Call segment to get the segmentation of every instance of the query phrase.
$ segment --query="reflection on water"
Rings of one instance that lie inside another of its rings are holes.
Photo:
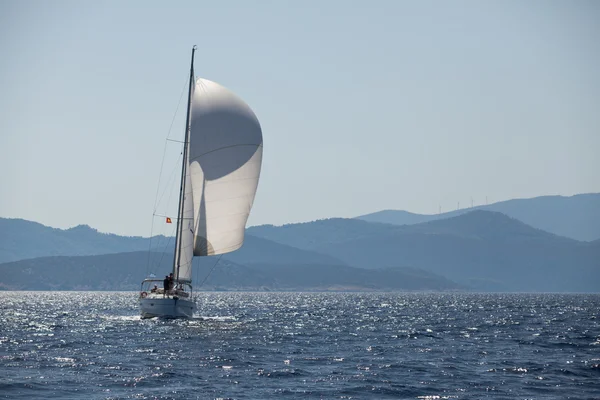
[[[95,292],[0,292],[3,322],[0,326],[0,398],[225,398],[246,399],[269,398],[472,398],[594,398],[600,391],[600,329],[598,321],[600,295],[514,294],[351,293],[200,293],[198,316],[189,320],[139,319],[135,293]]]

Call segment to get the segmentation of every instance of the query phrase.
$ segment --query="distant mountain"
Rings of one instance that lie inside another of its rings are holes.
[[[240,290],[247,288],[271,290],[313,290],[331,288],[423,289],[456,288],[457,283],[475,290],[515,291],[600,291],[600,240],[582,242],[538,229],[499,212],[476,210],[452,217],[411,225],[397,225],[338,218],[280,226],[268,225],[248,228],[243,248],[220,258],[219,275],[209,276],[206,285],[215,289]],[[100,233],[86,226],[65,230],[48,228],[38,224],[21,221],[0,219],[0,255],[30,259],[0,265],[0,282],[6,287],[18,287],[29,278],[40,284],[35,288],[87,287],[97,289],[135,287],[147,272],[155,272],[159,277],[171,269],[172,257],[172,238],[160,237],[152,241],[170,253],[148,253],[149,239],[127,238]],[[203,280],[216,261],[217,257],[195,258],[195,283]],[[37,255],[78,254],[138,250],[143,250],[138,256],[117,254],[92,257],[57,257],[33,258]],[[114,281],[110,274],[121,277]]]
[[[146,251],[95,256],[60,256],[35,258],[0,264],[0,288],[7,290],[136,290],[146,274],[148,255]],[[165,260],[165,267],[172,260]]]
[[[462,214],[468,211],[472,211],[474,209],[463,209],[463,210],[448,212],[434,215],[418,214],[402,210],[384,210],[356,217],[356,219],[369,222],[384,223],[398,225],[411,225],[449,217]]]
[[[349,265],[365,267],[377,267],[397,265],[409,265],[439,274],[453,280],[476,288],[490,290],[543,291],[598,291],[600,287],[600,246],[596,243],[580,242],[538,230],[502,214],[485,211],[476,211],[457,217],[409,226],[399,226],[397,230],[343,243],[326,245],[315,249],[341,259]]]
[[[383,269],[375,272],[348,266],[342,261],[332,256],[289,246],[247,234],[244,245],[240,250],[222,256],[195,258],[194,263],[196,286],[207,278],[202,287],[206,290],[448,290],[465,288],[445,278],[422,270],[395,267]],[[89,256],[56,256],[28,259],[0,264],[0,289],[39,290],[137,290],[142,279],[153,272],[159,279],[171,269],[172,252],[150,252],[145,251]],[[94,237],[94,232],[84,231]],[[218,259],[220,263],[213,269]],[[60,235],[64,232],[57,230]]]
[[[231,253],[225,254],[224,258],[233,262],[246,265],[255,264],[273,264],[277,265],[296,264],[342,265],[346,264],[342,261],[329,255],[290,246],[262,238],[246,233],[244,243],[241,249]]]
[[[385,232],[397,231],[398,227],[388,224],[372,223],[355,219],[333,218],[304,223],[289,224],[281,226],[264,225],[247,228],[247,232],[252,235],[290,246],[296,247],[302,249],[312,250],[323,247],[325,245],[345,242],[349,240],[356,240]]]
[[[537,229],[518,220],[507,216],[504,213],[479,210],[475,210],[465,214],[445,219],[436,220],[411,226],[403,226],[401,230],[407,233],[450,234],[458,236],[492,240],[503,242],[507,241],[540,240],[546,240],[556,242],[574,244],[579,241],[550,233],[540,229]]]
[[[86,225],[81,225],[65,230],[48,227],[38,223],[20,219],[14,219],[0,218],[0,263],[10,261],[44,256],[77,255],[93,255],[115,253],[140,250],[149,250],[150,239],[139,237],[127,237],[111,234],[101,233]],[[167,239],[163,236],[157,236],[152,239],[153,248],[162,243],[166,243]]]
[[[354,219],[334,218],[305,223],[291,224],[281,226],[265,225],[248,228],[247,232],[254,236],[261,237],[279,243],[294,247],[329,254],[326,250],[329,246],[351,242],[360,242],[374,237],[378,237],[401,232],[408,234],[423,233],[435,234],[448,233],[461,236],[468,235],[477,235],[492,238],[522,238],[528,236],[539,236],[555,239],[559,236],[529,226],[513,218],[507,217],[499,213],[478,210],[463,214],[458,214],[464,218],[446,218],[413,225],[396,225],[380,223],[375,223]],[[570,242],[577,242],[568,238],[560,238]]]
[[[465,288],[445,278],[425,271],[408,268],[390,268],[373,271],[340,265],[296,264],[285,265],[256,263],[248,266],[243,266],[222,258],[213,270],[216,257],[202,258],[196,268],[201,282],[195,282],[197,290],[254,290],[258,291],[289,290],[345,290],[456,290]],[[97,256],[79,256],[45,257],[0,264],[0,290],[139,290],[141,280],[148,275],[148,252],[132,252]],[[153,267],[160,271],[170,270],[171,257],[163,257],[159,254],[152,254],[152,259],[163,261]],[[207,278],[201,287],[197,286]]]
[[[330,255],[350,266],[375,269],[403,265],[427,270],[479,290],[558,291],[598,291],[600,287],[600,242],[587,243],[549,233],[497,212],[477,210],[451,218],[442,219],[419,224],[402,226],[344,219],[332,219],[300,224],[291,224],[280,227],[264,226],[249,228],[253,235],[262,235],[280,243]]]
[[[560,196],[545,196],[528,199],[516,199],[434,215],[415,214],[399,210],[385,210],[357,217],[357,219],[370,222],[388,223],[398,225],[410,225],[457,216],[475,210],[497,211],[519,220],[534,227],[559,235],[582,241],[592,241],[600,238],[600,193],[592,193],[590,194],[581,194],[568,197]]]

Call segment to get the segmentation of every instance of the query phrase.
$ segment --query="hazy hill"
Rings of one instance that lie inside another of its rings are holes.
[[[149,249],[149,239],[140,237],[127,237],[111,234],[101,233],[86,225],[81,225],[65,230],[48,227],[38,223],[20,219],[14,219],[0,218],[0,263],[28,258],[57,255],[92,255],[114,253]],[[152,239],[154,243],[159,243],[159,240],[165,240],[164,236],[158,236]]]
[[[313,251],[301,249],[251,235],[246,232],[244,244],[240,250],[222,256],[224,258],[233,262],[246,265],[251,264],[276,264],[280,265],[291,264],[310,264],[333,265],[344,265],[344,262],[330,255],[318,253]]]
[[[222,256],[221,263],[228,268],[217,268],[222,275],[211,276],[213,287],[241,289],[263,287],[270,290],[281,288],[300,288],[309,289],[333,287],[421,288],[456,287],[443,279],[468,285],[477,290],[568,291],[600,291],[600,241],[582,242],[543,231],[498,212],[476,210],[459,216],[410,225],[395,225],[339,218],[281,226],[259,226],[248,229],[245,243],[241,250]],[[0,225],[1,246],[8,253],[30,257],[43,251],[55,253],[97,252],[139,246],[144,250],[135,260],[119,254],[86,258],[69,257],[63,258],[50,257],[0,265],[2,273],[0,282],[22,282],[27,273],[49,288],[87,286],[102,289],[123,285],[138,285],[150,257],[158,277],[170,270],[172,254],[158,256],[147,252],[148,239],[123,237],[101,234],[88,227],[79,227],[68,230],[58,230],[19,220],[13,236],[6,226],[16,220],[0,220],[5,225]],[[200,259],[196,273],[201,277],[210,270],[217,258]],[[420,286],[398,266],[418,269],[420,278],[426,277],[426,283]],[[132,276],[122,276],[123,271],[113,269],[113,264],[132,272]],[[105,275],[110,271],[121,277],[115,281]],[[388,276],[381,272],[387,268],[397,271]],[[54,278],[66,272],[64,280]],[[43,274],[35,272],[43,268],[48,268]],[[437,275],[428,278],[423,271]],[[5,280],[12,276],[20,279]]]
[[[225,254],[221,256],[222,259],[233,263],[247,265],[265,264],[278,265],[298,264],[339,265],[345,265],[345,262],[330,255],[320,253],[309,250],[301,249],[254,236],[246,233],[243,246],[237,251]],[[219,256],[194,258],[194,263],[202,263],[208,265],[212,265]],[[160,257],[154,254],[152,264],[157,264],[156,258],[165,258],[172,264],[172,251],[166,255],[160,253]]]
[[[103,233],[84,225],[65,230],[52,228],[26,220],[0,218],[0,262],[54,255],[90,255],[145,250],[149,249],[150,239],[139,237],[125,237]],[[324,244],[331,244],[368,237],[386,230],[392,231],[398,227],[382,224],[409,225],[462,215],[474,209],[467,209],[438,215],[424,215],[414,214],[403,211],[383,211],[353,219],[334,218],[305,223],[284,225],[280,227],[269,225],[251,227],[247,231],[252,235],[302,249],[313,250]],[[549,196],[520,200],[511,200],[477,208],[500,211],[532,226],[556,234],[581,240],[600,240],[600,194],[583,194],[570,197]],[[152,239],[153,248],[162,249],[169,239],[161,236]],[[376,224],[367,221],[381,222]]]
[[[35,258],[0,264],[0,289],[21,290],[139,290],[141,281],[153,272],[159,280],[172,269],[172,253],[149,253],[145,251],[87,256],[63,256]],[[195,262],[196,277],[202,279],[208,275],[217,259],[209,257]],[[226,274],[235,275],[237,271],[244,268],[228,261],[221,261],[222,265],[226,268]],[[217,275],[222,268],[215,268]]]
[[[387,223],[399,225],[409,225],[461,215],[474,210],[484,210],[501,212],[534,227],[559,235],[583,241],[592,241],[600,238],[600,192],[590,194],[581,194],[568,197],[560,196],[545,196],[528,199],[516,199],[434,215],[415,214],[400,210],[385,210],[357,217],[357,219],[372,222]]]
[[[85,224],[65,230],[48,227],[38,223],[19,219],[12,219],[0,218],[0,263],[23,259],[47,256],[82,255],[96,255],[149,250],[149,244],[154,249],[172,248],[174,239],[161,236],[153,236],[151,244],[149,238],[120,236],[112,234],[101,233]],[[264,239],[247,234],[243,248],[229,255],[231,260],[241,262],[281,262],[290,259],[300,263],[344,264],[328,255],[306,252],[301,249],[272,243],[266,243]],[[372,224],[366,222],[347,220],[356,225],[365,227]]]
[[[252,235],[264,235],[275,241],[297,247],[302,247],[332,256],[351,266],[376,269],[390,266],[405,265],[430,271],[461,283],[470,284],[473,288],[487,290],[576,291],[597,291],[600,286],[600,242],[581,242],[534,228],[518,220],[497,212],[476,210],[459,216],[418,224],[401,226],[344,219],[321,220],[310,223],[285,225],[281,227],[265,226],[251,228]]]
[[[46,290],[133,290],[138,289],[142,279],[146,276],[147,261],[148,259],[147,252],[133,252],[94,256],[66,256],[44,257],[0,264],[0,285],[1,289]]]
[[[356,219],[369,222],[384,223],[398,225],[409,225],[421,223],[462,214],[468,211],[472,211],[474,209],[470,209],[455,211],[432,215],[414,213],[403,210],[383,210],[368,214],[356,217]]]
[[[393,232],[385,232],[365,238],[325,246],[315,249],[336,257],[353,266],[376,267],[398,265],[409,265],[442,275],[458,282],[467,283],[482,289],[534,291],[598,291],[600,287],[600,246],[596,243],[580,242],[548,233],[528,226],[503,214],[484,211],[477,211],[452,218],[409,226],[404,226]]]
[[[257,263],[246,267],[222,258],[214,269],[215,257],[203,258],[196,266],[196,290],[397,290],[451,290],[464,288],[443,277],[425,271],[408,268],[390,268],[372,271],[341,265],[299,264],[282,265]],[[0,264],[0,289],[9,290],[139,290],[141,280],[149,273],[147,252],[133,252],[96,256],[79,256],[45,257]],[[159,278],[170,269],[171,258],[153,254],[152,259],[163,261],[155,269]]]
[[[515,219],[496,212],[476,210],[463,214],[459,214],[460,218],[455,217],[442,219],[411,225],[397,225],[369,222],[353,219],[334,218],[305,223],[291,224],[278,227],[270,225],[251,227],[247,231],[253,235],[286,245],[318,252],[326,252],[329,246],[353,242],[357,243],[375,237],[381,237],[389,234],[400,233],[413,234],[420,233],[439,234],[444,233],[462,236],[483,236],[493,239],[514,239],[534,236],[571,242],[576,242],[575,240],[559,236],[534,228]]]
[[[509,217],[502,213],[479,210],[476,210],[451,218],[437,220],[410,226],[403,226],[401,231],[409,233],[419,233],[450,234],[460,236],[503,241],[517,241],[534,239],[539,240],[545,240],[573,244],[579,242],[575,240],[560,236],[538,229],[532,227],[514,218]]]
[[[355,219],[333,218],[304,223],[287,224],[282,226],[264,225],[247,228],[247,232],[254,236],[264,238],[279,243],[303,249],[312,250],[331,243],[340,243],[345,241],[367,237],[384,232],[390,232],[398,229],[398,227],[388,224],[372,223]]]

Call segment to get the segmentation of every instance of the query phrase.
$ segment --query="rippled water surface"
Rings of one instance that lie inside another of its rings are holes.
[[[115,399],[119,398],[200,399],[330,398],[357,399],[427,399],[450,398],[531,399],[600,398],[600,295],[514,294],[342,293],[208,293],[199,295],[199,316],[191,320],[139,320],[135,293],[107,292],[0,292],[2,319],[0,326],[0,397],[14,399]]]

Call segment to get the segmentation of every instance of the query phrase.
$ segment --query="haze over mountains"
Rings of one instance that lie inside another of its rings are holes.
[[[408,225],[457,216],[475,210],[481,210],[496,211],[517,219],[532,226],[559,235],[583,241],[592,241],[600,238],[600,193],[591,193],[589,194],[581,194],[568,197],[562,196],[544,196],[531,199],[516,199],[452,211],[434,215],[415,214],[400,210],[385,210],[357,217],[362,220],[372,222],[379,222],[400,225],[408,224]]]
[[[514,215],[527,215],[529,220],[551,227],[554,231],[571,232],[571,238],[548,232],[501,213],[480,209],[449,213],[452,217],[424,216],[402,212],[381,212],[354,219],[337,218],[280,226],[266,225],[248,228],[243,249],[223,256],[213,270],[218,257],[196,258],[195,284],[204,281],[203,290],[481,290],[508,291],[600,291],[600,235],[593,237],[595,219],[600,213],[600,194],[564,198],[548,197],[505,202],[490,206],[503,207]],[[49,228],[29,221],[0,219],[0,289],[84,290],[135,290],[150,271],[160,277],[169,271],[172,261],[172,238],[154,237],[153,253],[149,253],[150,239],[101,234],[85,225],[66,230]],[[366,221],[381,218],[387,214],[394,223],[404,221],[411,224],[399,225]],[[589,218],[578,217],[578,207],[584,207]],[[573,222],[577,217],[587,222],[579,224]],[[573,237],[597,239],[589,241],[577,240]],[[417,223],[420,217],[430,221]]]
[[[0,263],[10,261],[46,256],[73,255],[96,255],[140,250],[145,251],[149,250],[150,239],[139,237],[125,237],[112,234],[100,233],[86,225],[81,225],[65,230],[48,227],[35,222],[19,219],[0,218]],[[155,243],[166,239],[162,236],[158,236]]]

